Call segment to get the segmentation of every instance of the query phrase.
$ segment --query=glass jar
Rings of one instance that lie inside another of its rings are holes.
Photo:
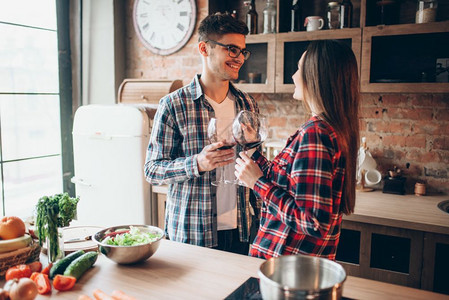
[[[418,23],[422,23],[435,22],[436,18],[438,3],[436,0],[419,0],[417,6],[416,17],[415,22]]]
[[[276,14],[277,16],[276,7],[274,1],[275,0],[267,0],[266,6],[263,11],[263,29],[264,27],[263,34],[277,33],[276,32]]]
[[[57,234],[55,238],[51,238],[47,236],[46,242],[48,261],[50,263],[54,263],[59,260],[63,258],[64,258],[65,254],[64,253],[64,243],[63,228],[58,227],[57,230]]]
[[[340,24],[340,28],[351,28],[352,26],[352,22],[353,6],[350,0],[343,0],[340,4],[340,19],[341,17]]]
[[[257,34],[258,15],[256,9],[254,0],[250,0],[252,1],[246,1],[244,2],[245,6],[248,6],[248,11],[246,15],[246,22],[249,32],[249,34]]]
[[[329,2],[327,8],[327,21],[328,29],[339,29],[340,27],[340,4],[337,2]]]

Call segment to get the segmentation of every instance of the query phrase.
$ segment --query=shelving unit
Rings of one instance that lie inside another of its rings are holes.
[[[449,83],[435,82],[436,62],[438,58],[449,58],[449,21],[422,24],[406,24],[386,26],[367,27],[363,28],[363,35],[361,81],[361,92],[400,92],[431,93],[449,93]]]
[[[341,39],[350,43],[359,63],[361,84],[361,92],[422,93],[449,93],[449,82],[435,82],[437,68],[437,59],[449,59],[449,0],[439,0],[436,22],[415,25],[416,0],[396,0],[397,5],[387,9],[396,9],[390,25],[380,24],[380,0],[352,0],[353,8],[353,28],[333,30],[323,30],[312,32],[289,32],[291,1],[277,0],[277,34],[264,35],[264,34],[251,35],[247,37],[248,48],[253,49],[253,53],[261,51],[263,55],[253,55],[241,71],[241,80],[246,80],[247,73],[255,66],[266,66],[266,70],[256,71],[266,75],[267,81],[262,80],[262,84],[238,84],[243,90],[250,92],[291,93],[293,89],[291,78],[299,58],[309,41],[320,39]],[[236,10],[240,20],[245,21],[246,8],[241,0],[222,1],[218,0],[208,0],[210,13]],[[302,0],[302,18],[312,15],[318,15],[324,18],[328,1]],[[255,0],[258,15],[258,33],[263,31],[263,12],[266,0]],[[290,50],[294,45],[298,47],[297,51]],[[270,79],[274,71],[274,85]]]
[[[274,93],[275,81],[275,36],[274,34],[269,34],[265,35],[249,35],[246,40],[247,49],[251,51],[251,57],[241,68],[237,82],[244,81],[246,83],[237,83],[236,86],[246,92],[270,93]],[[261,73],[261,78],[260,83],[249,83],[248,73]]]
[[[296,71],[298,62],[310,41],[315,40],[322,40],[328,38],[330,34],[333,39],[341,40],[351,46],[355,54],[359,67],[360,65],[361,37],[361,30],[358,28],[347,28],[349,29],[329,30],[323,30],[311,32],[299,32],[281,33],[277,34],[276,41],[276,81],[275,91],[279,93],[292,93],[294,89],[294,85],[291,77]]]

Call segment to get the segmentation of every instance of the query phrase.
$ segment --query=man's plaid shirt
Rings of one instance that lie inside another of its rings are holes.
[[[216,187],[211,185],[211,181],[215,179],[215,170],[199,174],[197,163],[197,156],[209,142],[207,134],[207,130],[209,119],[215,116],[213,109],[206,99],[199,81],[200,75],[196,75],[190,84],[162,98],[155,116],[144,168],[146,180],[154,185],[168,184],[168,191],[166,205],[165,230],[171,240],[180,242],[209,247],[217,247],[217,214]],[[239,186],[237,194],[237,208],[238,226],[241,242],[249,241],[249,228],[251,221],[249,210],[249,190]],[[247,94],[237,89],[230,84],[230,91],[234,95],[236,113],[241,110],[259,111],[255,100]],[[241,151],[241,147],[237,147],[237,151]]]

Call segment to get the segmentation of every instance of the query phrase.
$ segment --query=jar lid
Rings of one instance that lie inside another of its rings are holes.
[[[329,1],[328,6],[332,7],[335,6],[339,6],[339,3],[337,2],[330,2]]]

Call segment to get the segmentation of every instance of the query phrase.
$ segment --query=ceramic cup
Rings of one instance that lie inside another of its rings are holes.
[[[372,169],[365,172],[365,181],[367,186],[370,186],[378,184],[381,180],[382,176],[380,172],[374,169]]]
[[[309,16],[305,18],[305,22],[304,26],[305,26],[307,31],[314,31],[322,29],[324,25],[324,19],[319,16]]]

